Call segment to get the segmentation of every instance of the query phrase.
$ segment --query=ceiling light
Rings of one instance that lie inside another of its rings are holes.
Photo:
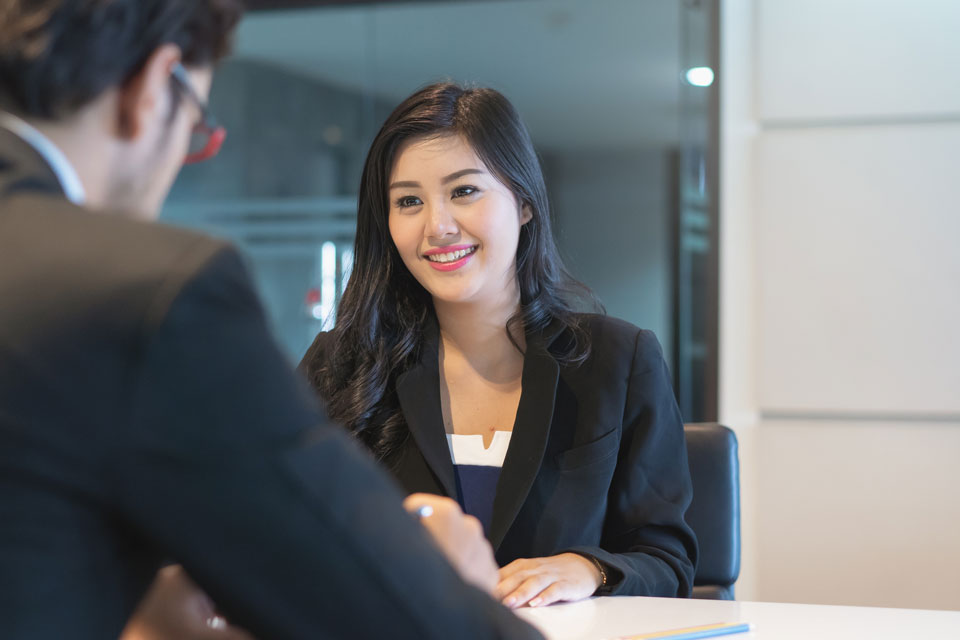
[[[713,84],[714,78],[714,73],[712,69],[708,67],[695,67],[687,70],[685,76],[687,82],[691,85],[701,87],[707,87]]]

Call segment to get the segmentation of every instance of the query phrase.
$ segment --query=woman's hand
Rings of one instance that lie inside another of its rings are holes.
[[[590,597],[601,584],[602,580],[600,572],[592,561],[580,555],[572,553],[564,553],[555,556],[529,559],[517,559],[499,570],[500,580],[494,595],[510,608],[516,608],[527,604],[532,607],[543,606],[559,601],[573,601]]]
[[[445,497],[421,493],[407,496],[403,504],[410,513],[420,516],[420,521],[430,534],[434,542],[465,581],[488,593],[492,593],[498,582],[498,571],[492,548],[484,536],[482,525],[475,517],[463,514],[457,502]],[[428,511],[429,515],[418,514],[422,508]]]
[[[126,626],[120,640],[254,640],[249,634],[230,624],[216,613],[213,602],[189,577],[181,566],[173,565],[160,570],[152,585]]]

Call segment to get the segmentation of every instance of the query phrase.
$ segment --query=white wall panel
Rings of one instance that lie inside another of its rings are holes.
[[[960,609],[960,547],[956,544],[960,507],[956,491],[960,478],[956,462],[960,454],[960,423],[938,425],[899,423],[856,424],[823,422],[809,423],[767,423],[758,430],[759,448],[758,522],[761,531],[759,580],[762,600],[771,601],[936,609]]]
[[[925,116],[960,113],[960,3],[956,0],[758,0],[758,99],[761,119],[847,119],[860,117]]]
[[[960,196],[956,187],[960,182],[960,124],[789,130],[767,132],[758,144],[757,203],[759,258],[760,404],[763,411],[884,412],[904,414],[960,414]]]
[[[960,609],[960,503],[956,491],[960,478],[960,189],[960,0],[724,0],[723,131],[721,271],[722,418],[737,427],[743,441],[742,463],[745,596],[758,600],[901,607]],[[753,153],[744,147],[755,134]]]

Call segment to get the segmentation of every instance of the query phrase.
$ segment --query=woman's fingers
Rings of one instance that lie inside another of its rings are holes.
[[[571,553],[565,553],[550,557],[529,559],[519,559],[500,569],[500,581],[494,593],[506,606],[514,608],[528,604],[532,606],[543,606],[559,601],[572,601],[590,597],[602,581],[599,571],[591,561],[579,555]]]
[[[528,603],[530,607],[537,607],[550,605],[555,602],[579,599],[572,589],[570,584],[564,581],[557,581],[550,585]]]
[[[541,573],[532,575],[525,579],[513,590],[503,598],[503,604],[511,608],[515,608],[523,606],[536,597],[545,589],[554,582],[555,577],[551,575]]]
[[[499,569],[499,574],[501,581],[523,570],[532,568],[533,563],[530,559],[521,558],[510,563]]]
[[[510,594],[517,589],[524,580],[537,573],[537,563],[529,559],[518,559],[505,566],[499,570],[499,581],[494,592],[494,597],[503,601]]]
[[[513,593],[520,584],[525,580],[527,576],[515,573],[505,578],[501,578],[496,587],[493,593],[493,596],[500,601],[504,601],[509,594]]]

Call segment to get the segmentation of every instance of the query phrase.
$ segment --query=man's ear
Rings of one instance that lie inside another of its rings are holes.
[[[119,136],[128,141],[134,140],[142,135],[149,122],[158,117],[168,117],[159,112],[170,90],[172,69],[181,59],[181,50],[177,45],[167,44],[158,48],[153,52],[139,71],[131,77],[119,88],[117,120]]]

